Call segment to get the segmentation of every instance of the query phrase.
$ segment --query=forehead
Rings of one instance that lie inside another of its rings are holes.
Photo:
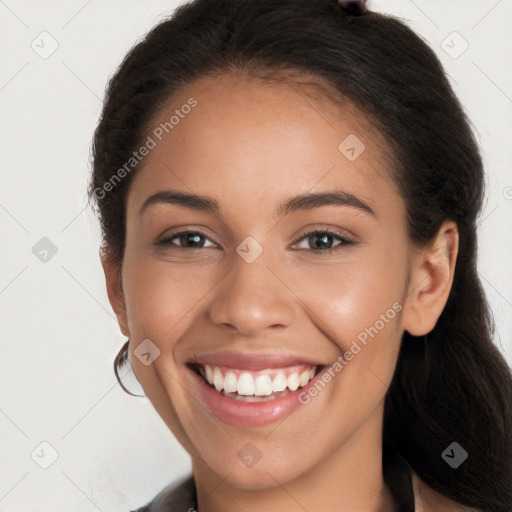
[[[128,203],[139,207],[147,196],[159,190],[170,188],[217,197],[221,203],[234,208],[260,208],[293,194],[337,188],[364,195],[374,201],[380,197],[385,202],[397,194],[391,185],[389,145],[366,117],[347,101],[340,104],[327,97],[328,89],[294,81],[286,83],[250,78],[236,74],[226,74],[214,77],[205,77],[185,87],[162,108],[147,130],[154,143],[131,185]]]

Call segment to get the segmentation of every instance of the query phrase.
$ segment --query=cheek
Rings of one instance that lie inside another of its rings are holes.
[[[179,338],[179,333],[186,327],[188,315],[193,315],[195,308],[199,307],[201,301],[214,286],[215,281],[211,271],[194,269],[189,265],[179,265],[157,260],[150,257],[140,257],[136,259],[127,258],[127,271],[124,277],[123,284],[125,293],[127,314],[130,333],[167,342]]]
[[[348,340],[356,339],[359,335],[377,323],[378,330],[384,330],[390,325],[396,326],[399,317],[398,313],[402,302],[406,276],[406,258],[390,251],[378,258],[370,257],[369,250],[367,255],[361,252],[336,266],[320,266],[297,275],[293,282],[301,282],[295,291],[300,298],[314,314],[314,318],[326,328],[329,337],[338,342],[340,349],[349,349],[346,345]],[[386,327],[382,329],[382,320]]]
[[[342,379],[348,388],[366,389],[373,386],[377,397],[390,383],[395,367],[402,334],[401,319],[402,304],[407,270],[406,254],[384,247],[378,259],[372,251],[360,251],[352,258],[347,258],[341,265],[319,267],[314,271],[301,273],[300,281],[296,277],[295,282],[302,283],[296,294],[306,306],[305,310],[318,331],[322,332],[335,346],[346,362]]]

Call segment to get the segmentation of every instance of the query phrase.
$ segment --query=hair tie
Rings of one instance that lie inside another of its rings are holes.
[[[359,16],[365,13],[366,9],[366,0],[337,0],[338,6],[347,14],[351,16]]]

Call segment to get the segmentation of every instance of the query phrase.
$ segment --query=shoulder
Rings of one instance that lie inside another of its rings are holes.
[[[194,480],[192,474],[167,486],[148,504],[131,512],[194,512],[196,504],[196,493]]]
[[[437,492],[420,479],[418,475],[412,471],[411,474],[413,486],[415,503],[415,512],[479,512],[479,511],[456,502]]]

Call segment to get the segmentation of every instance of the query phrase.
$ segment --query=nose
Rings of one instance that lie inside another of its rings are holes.
[[[253,336],[263,332],[267,328],[287,327],[291,325],[296,315],[296,310],[293,292],[289,289],[289,285],[274,264],[273,268],[268,266],[266,261],[265,252],[255,261],[248,263],[236,254],[232,269],[216,288],[217,292],[212,300],[209,315],[210,321],[218,326],[227,326],[244,336]]]

